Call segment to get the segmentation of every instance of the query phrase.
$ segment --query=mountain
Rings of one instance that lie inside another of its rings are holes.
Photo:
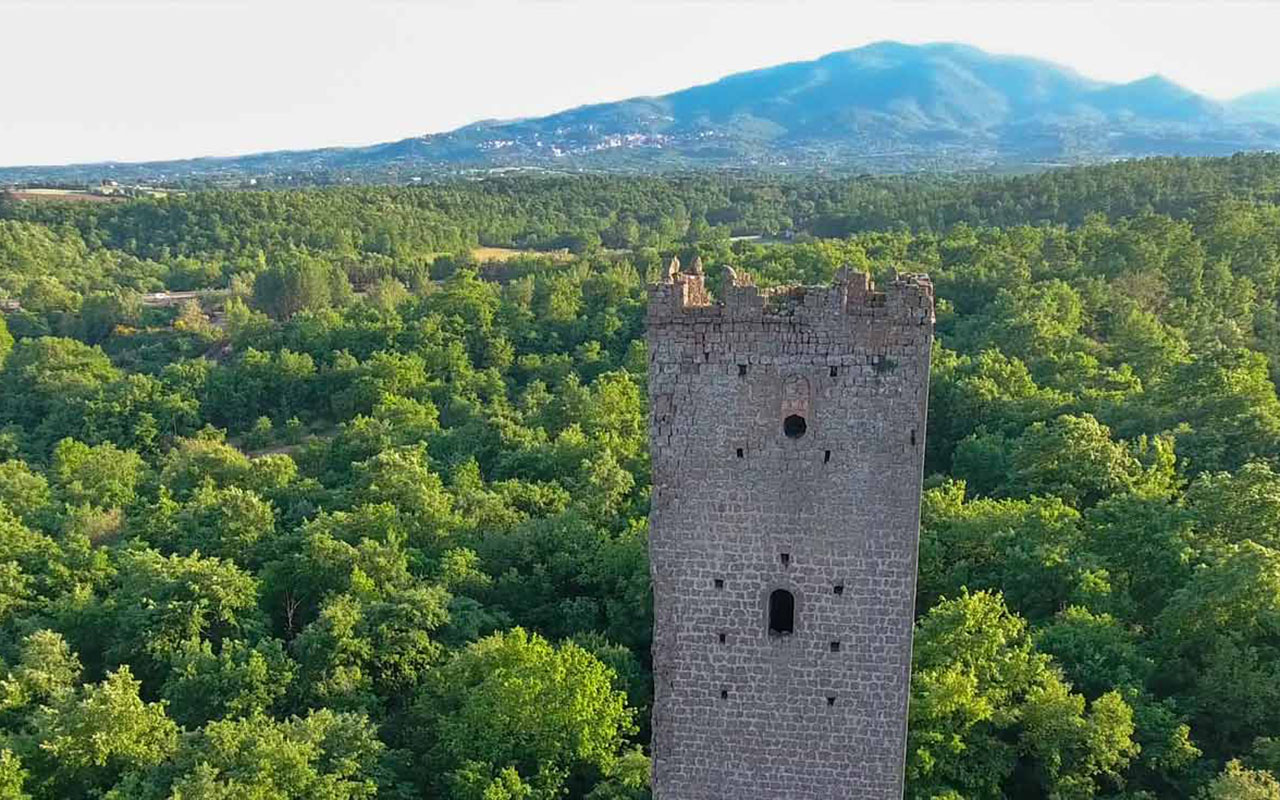
[[[1280,125],[1280,85],[1269,89],[1245,95],[1230,101],[1229,107],[1243,116],[1265,120]]]
[[[470,170],[525,168],[561,170],[633,170],[725,168],[776,170],[887,171],[1025,168],[1044,164],[1077,163],[1162,154],[1211,155],[1280,147],[1280,97],[1273,93],[1222,104],[1196,94],[1158,75],[1121,85],[1092,80],[1066,68],[1031,58],[995,55],[960,44],[910,45],[884,42],[819,58],[741,73],[667,95],[586,106],[535,119],[478,122],[453,131],[367,147],[259,154],[245,157],[142,164],[0,169],[0,182],[112,178],[119,180],[215,178],[281,180],[409,179]]]

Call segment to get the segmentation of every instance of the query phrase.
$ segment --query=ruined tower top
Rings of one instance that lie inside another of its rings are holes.
[[[924,325],[933,323],[934,300],[932,283],[926,275],[900,274],[882,290],[878,290],[867,273],[851,272],[847,267],[839,271],[830,286],[804,286],[792,285],[760,289],[749,276],[724,266],[721,296],[717,303],[708,290],[700,258],[695,259],[689,271],[682,271],[680,261],[674,257],[662,281],[649,287],[648,317],[650,325],[678,321],[699,323],[736,322],[787,322],[792,324],[830,326],[846,316]]]

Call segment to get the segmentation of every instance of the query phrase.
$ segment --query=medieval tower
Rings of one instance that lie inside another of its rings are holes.
[[[878,292],[865,274],[842,272],[832,286],[761,290],[728,269],[717,301],[710,296],[698,260],[685,273],[674,260],[667,276],[649,291],[648,330],[653,488],[650,546],[655,605],[653,749],[654,800],[895,800],[902,797],[928,377],[934,312],[932,285],[925,276],[901,276]]]

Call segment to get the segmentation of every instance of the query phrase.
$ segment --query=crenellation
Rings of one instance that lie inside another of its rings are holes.
[[[675,259],[662,283],[651,287],[648,314],[653,484],[650,548],[655,597],[653,754],[655,800],[901,798],[925,410],[933,317],[933,288],[927,276],[899,275],[878,290],[868,275],[841,270],[832,286],[757,288],[749,275],[725,268],[719,300],[708,293],[700,260],[686,272]],[[789,631],[771,634],[774,594],[791,594]]]
[[[902,324],[933,325],[933,287],[927,276],[910,274],[896,276],[883,291],[877,291],[866,273],[850,273],[846,282],[839,281],[827,287],[795,286],[760,288],[755,286],[749,275],[726,269],[719,302],[713,301],[702,273],[680,273],[678,259],[673,259],[671,270],[664,281],[650,287],[649,321],[668,324],[719,325],[733,323],[728,333],[770,329],[762,326],[793,327],[797,325],[814,326],[814,333],[830,335],[848,327],[840,321],[849,317],[874,320],[895,320]]]

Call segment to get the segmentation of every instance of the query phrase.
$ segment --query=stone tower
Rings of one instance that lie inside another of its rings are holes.
[[[675,260],[663,281],[649,289],[648,330],[653,492],[650,531],[651,567],[655,598],[653,752],[654,800],[886,800],[902,796],[928,378],[934,312],[932,283],[925,276],[902,276],[877,292],[866,275],[842,272],[831,287],[790,287],[763,291],[726,269],[719,302],[711,300],[700,265],[684,273]]]

